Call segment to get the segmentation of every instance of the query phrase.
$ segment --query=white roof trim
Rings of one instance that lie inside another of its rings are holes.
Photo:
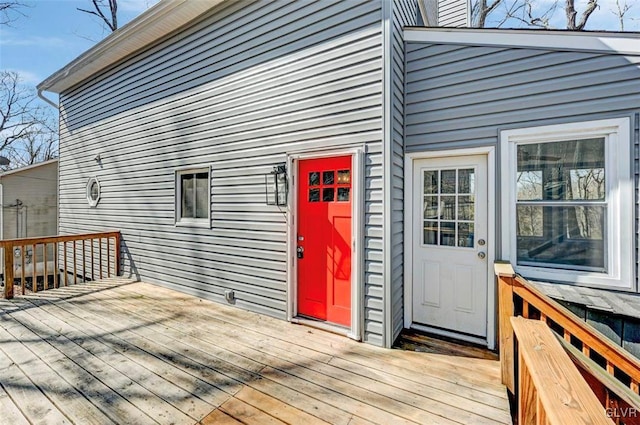
[[[37,86],[38,90],[59,93],[75,85],[118,62],[144,47],[153,43],[181,27],[224,1],[220,0],[195,1],[191,0],[162,0],[129,23],[116,31],[58,71],[46,79]]]
[[[0,177],[11,176],[9,175],[17,174],[21,172],[48,165],[58,162],[58,158],[54,158],[56,159],[49,160],[34,164],[25,166],[20,168],[9,170],[0,174]]]
[[[540,48],[556,50],[586,51],[640,55],[640,33],[615,33],[593,32],[563,31],[529,30],[475,29],[431,28],[404,28],[404,39],[408,42],[422,42],[444,44],[479,45],[486,46],[528,48]]]

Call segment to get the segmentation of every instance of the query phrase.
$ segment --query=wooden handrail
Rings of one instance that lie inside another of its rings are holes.
[[[511,265],[507,263],[495,263],[494,268],[498,281],[499,313],[499,337],[502,380],[511,393],[516,394],[517,386],[515,372],[514,332],[511,318],[519,314],[526,318],[534,317],[548,325],[568,344],[575,343],[585,359],[599,358],[604,359],[604,365],[598,365],[601,371],[629,389],[629,393],[621,394],[615,391],[618,386],[604,386],[602,377],[593,376],[593,369],[581,367],[582,372],[593,377],[588,384],[592,386],[598,385],[597,391],[606,395],[599,400],[604,407],[609,408],[620,400],[632,400],[630,404],[640,418],[640,401],[638,383],[640,379],[640,361],[560,304],[543,293],[525,279],[515,273]],[[594,361],[589,362],[576,359],[576,363],[596,365]],[[626,423],[638,423],[634,420]]]
[[[610,425],[614,422],[607,417],[606,412],[548,326],[543,322],[513,316],[510,320],[518,346],[519,395],[518,400],[518,425],[536,424],[563,425],[579,424]]]
[[[88,233],[82,234],[66,235],[62,235],[42,237],[35,237],[16,239],[8,239],[0,240],[0,249],[9,246],[30,245],[34,243],[38,244],[49,243],[55,243],[86,240],[91,239],[120,237],[120,231],[108,231],[106,232]]]
[[[85,281],[94,279],[94,262],[99,261],[99,272],[101,279],[103,275],[102,258],[102,244],[106,241],[107,263],[106,276],[120,275],[120,255],[121,235],[119,231],[104,232],[29,238],[0,240],[0,248],[4,249],[4,298],[8,299],[13,298],[15,280],[18,279],[24,296],[27,279],[31,278],[31,291],[38,292],[38,278],[42,276],[42,289],[49,289],[51,282],[49,278],[53,278],[53,288],[57,288],[60,284],[59,272],[64,274],[63,282],[65,286],[69,284],[68,274],[72,272],[72,282],[77,283],[79,279]],[[97,242],[99,258],[94,257],[94,246]],[[87,270],[87,262],[90,262],[91,269]],[[67,255],[70,248],[72,255]],[[114,250],[110,249],[112,242]],[[17,261],[13,257],[20,257]],[[71,267],[68,259],[72,261]]]

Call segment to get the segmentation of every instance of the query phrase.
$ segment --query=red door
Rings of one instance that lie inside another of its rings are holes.
[[[353,191],[351,181],[351,156],[305,160],[299,161],[297,252],[298,250],[298,314],[350,327],[351,319],[351,211]]]

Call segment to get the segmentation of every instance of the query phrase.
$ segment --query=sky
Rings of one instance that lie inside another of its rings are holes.
[[[9,70],[17,72],[21,75],[23,84],[30,86],[36,85],[83,53],[109,34],[110,30],[97,17],[78,11],[78,7],[88,9],[92,8],[91,0],[23,0],[29,6],[22,9],[24,16],[17,15],[17,19],[8,26],[0,26],[0,70]],[[118,18],[120,27],[137,16],[149,7],[155,4],[159,0],[118,0]]]
[[[0,70],[11,70],[19,73],[25,85],[34,86],[67,64],[110,33],[98,18],[75,10],[79,7],[91,8],[91,0],[22,0],[30,6],[23,9],[24,16],[20,16],[9,26],[0,26]],[[616,0],[600,0],[601,6],[592,16],[589,21],[588,29],[597,30],[619,30],[617,19],[613,12]],[[159,0],[119,0],[119,23],[121,27]],[[618,0],[631,5],[626,22],[626,30],[640,31],[640,0]],[[564,10],[558,8],[551,22],[555,27],[562,28],[564,24]],[[539,7],[543,8],[558,0],[534,0]],[[577,0],[576,7],[581,13],[587,0]],[[501,11],[499,9],[488,22],[492,23]],[[560,4],[564,4],[564,0],[559,0]],[[510,2],[519,0],[504,0]]]
[[[622,8],[625,4],[630,7],[624,16],[624,31],[640,31],[640,0],[598,0],[599,6],[589,18],[585,29],[595,31],[605,30],[606,31],[620,31],[620,24],[615,12],[618,10],[617,1]],[[564,7],[565,0],[532,0],[531,2],[535,7],[538,12],[532,14],[539,17],[543,12],[551,9],[554,5],[558,6],[550,17],[551,28],[560,29],[566,28],[566,19]],[[515,2],[522,3],[522,0],[504,0],[495,12],[490,15],[487,21],[488,25],[496,24],[505,13],[506,8]],[[575,7],[578,13],[576,21],[579,21],[581,15],[584,10],[588,0],[575,0]],[[511,21],[509,26],[518,26],[517,22]]]

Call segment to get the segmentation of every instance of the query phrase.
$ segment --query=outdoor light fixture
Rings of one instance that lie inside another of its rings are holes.
[[[287,185],[286,168],[286,164],[279,164],[274,166],[272,171],[265,175],[265,192],[267,205],[273,205],[282,206],[287,204],[287,194],[288,190]]]

